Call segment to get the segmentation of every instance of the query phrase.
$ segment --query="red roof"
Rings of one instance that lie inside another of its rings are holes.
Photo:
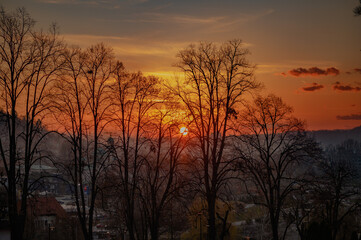
[[[54,197],[47,196],[45,197],[36,197],[28,199],[28,209],[32,215],[37,216],[46,216],[55,215],[60,218],[64,218],[68,217],[65,211]]]

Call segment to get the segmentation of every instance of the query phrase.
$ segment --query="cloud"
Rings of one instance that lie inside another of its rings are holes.
[[[251,14],[247,13],[239,13],[236,15],[224,15],[220,14],[214,15],[210,15],[205,13],[197,14],[198,15],[184,13],[186,14],[170,12],[165,13],[161,12],[153,11],[138,13],[132,17],[124,20],[124,21],[132,23],[158,23],[164,25],[172,25],[176,24],[182,27],[188,26],[187,28],[191,27],[193,30],[192,35],[194,35],[196,30],[198,32],[195,34],[200,34],[202,39],[204,34],[201,33],[205,32],[207,34],[214,33],[233,32],[233,33],[238,30],[240,26],[259,19],[264,17],[273,13],[275,11],[272,9],[268,9],[268,10],[257,12]],[[198,36],[197,40],[200,40]]]
[[[176,23],[185,24],[213,24],[225,18],[223,16],[217,17],[210,17],[200,18],[191,16],[183,15],[177,15],[179,16],[174,16],[173,19]]]
[[[232,16],[224,17],[223,21],[220,21],[213,25],[208,31],[212,31],[215,33],[219,33],[229,31],[234,31],[239,29],[236,27],[262,18],[274,13],[274,9],[268,9],[263,11],[255,13],[247,14],[239,14],[236,16]]]
[[[273,74],[276,76],[280,76],[285,77],[288,75],[284,72],[280,72],[282,73],[277,73]]]
[[[190,44],[189,42],[177,42],[155,41],[146,40],[138,39],[133,37],[129,37],[98,35],[74,34],[63,34],[62,37],[71,45],[77,45],[83,47],[87,47],[93,44],[97,43],[102,42],[110,46],[114,49],[116,53],[124,53],[134,55],[156,55],[163,54],[167,55],[170,54],[170,49],[172,49],[172,55],[176,55],[177,50]]]
[[[333,89],[335,90],[342,91],[357,91],[355,92],[361,91],[361,87],[354,87],[350,85],[343,84],[339,82],[337,82],[333,85]]]
[[[93,0],[89,1],[77,0],[38,0],[38,2],[40,2],[50,4],[61,4],[78,5],[98,5],[99,3],[99,1]]]
[[[321,69],[317,67],[312,67],[312,68],[305,69],[307,68],[298,68],[288,71],[288,74],[297,77],[302,77],[309,76],[314,77],[321,76],[325,76],[329,75],[336,76],[340,74],[340,72],[337,68],[333,67],[332,67],[325,69]]]
[[[86,7],[93,7],[105,9],[111,10],[109,9],[118,9],[122,7],[122,6],[143,4],[147,2],[150,0],[126,0],[122,1],[116,0],[34,0],[41,3],[56,5],[68,5]]]
[[[354,71],[361,74],[361,68],[355,68]]]
[[[187,47],[192,42],[184,41],[172,41],[152,40],[145,38],[130,37],[99,35],[65,34],[60,36],[70,45],[81,46],[79,47],[85,48],[97,43],[102,42],[113,48],[115,56],[120,60],[123,61],[127,69],[134,71],[141,70],[145,72],[170,72],[178,70],[171,65],[177,62],[176,55],[180,49]]]
[[[137,23],[166,23],[187,24],[214,24],[221,21],[225,19],[225,17],[224,16],[220,16],[214,17],[215,16],[207,17],[197,17],[189,15],[177,15],[173,14],[155,13],[143,13],[139,18],[139,13],[136,18],[133,18],[125,20],[126,22]]]
[[[361,114],[352,114],[348,115],[340,115],[336,116],[337,120],[361,120]]]
[[[107,4],[111,4],[113,5],[117,3],[119,1],[115,0],[36,0],[36,1],[44,3],[53,4],[76,4],[78,5],[82,4],[86,5],[90,4],[94,5],[94,4],[98,5]],[[134,3],[143,3],[149,1],[147,0],[127,0],[127,2]]]
[[[324,89],[324,86],[320,84],[316,83],[314,83],[310,86],[301,88],[304,90],[302,91],[305,91],[310,92],[322,89],[323,87]]]

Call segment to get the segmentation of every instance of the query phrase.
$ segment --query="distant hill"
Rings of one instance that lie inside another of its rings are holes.
[[[361,126],[352,129],[342,130],[328,130],[310,131],[309,134],[314,137],[317,141],[321,143],[322,146],[335,145],[339,144],[344,141],[350,139],[352,139],[361,142]]]

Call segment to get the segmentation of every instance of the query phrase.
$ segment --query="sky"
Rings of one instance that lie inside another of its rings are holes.
[[[265,85],[260,94],[272,93],[283,98],[286,103],[293,106],[295,116],[306,121],[306,125],[308,130],[331,129],[346,129],[361,126],[361,17],[354,17],[352,9],[359,4],[359,0],[202,0],[22,0],[0,0],[0,4],[10,11],[18,7],[24,7],[37,22],[37,27],[45,29],[54,21],[58,24],[61,37],[70,45],[85,47],[101,42],[105,43],[113,48],[116,55],[125,65],[127,69],[160,76],[170,80],[174,79],[179,73],[175,65],[177,52],[192,43],[203,41],[210,41],[220,43],[233,39],[243,39],[244,45],[252,52],[248,59],[257,66],[255,78]]]

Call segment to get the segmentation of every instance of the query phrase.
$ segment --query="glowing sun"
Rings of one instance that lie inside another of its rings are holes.
[[[180,129],[180,133],[184,136],[188,134],[188,129],[185,127],[181,127]]]

